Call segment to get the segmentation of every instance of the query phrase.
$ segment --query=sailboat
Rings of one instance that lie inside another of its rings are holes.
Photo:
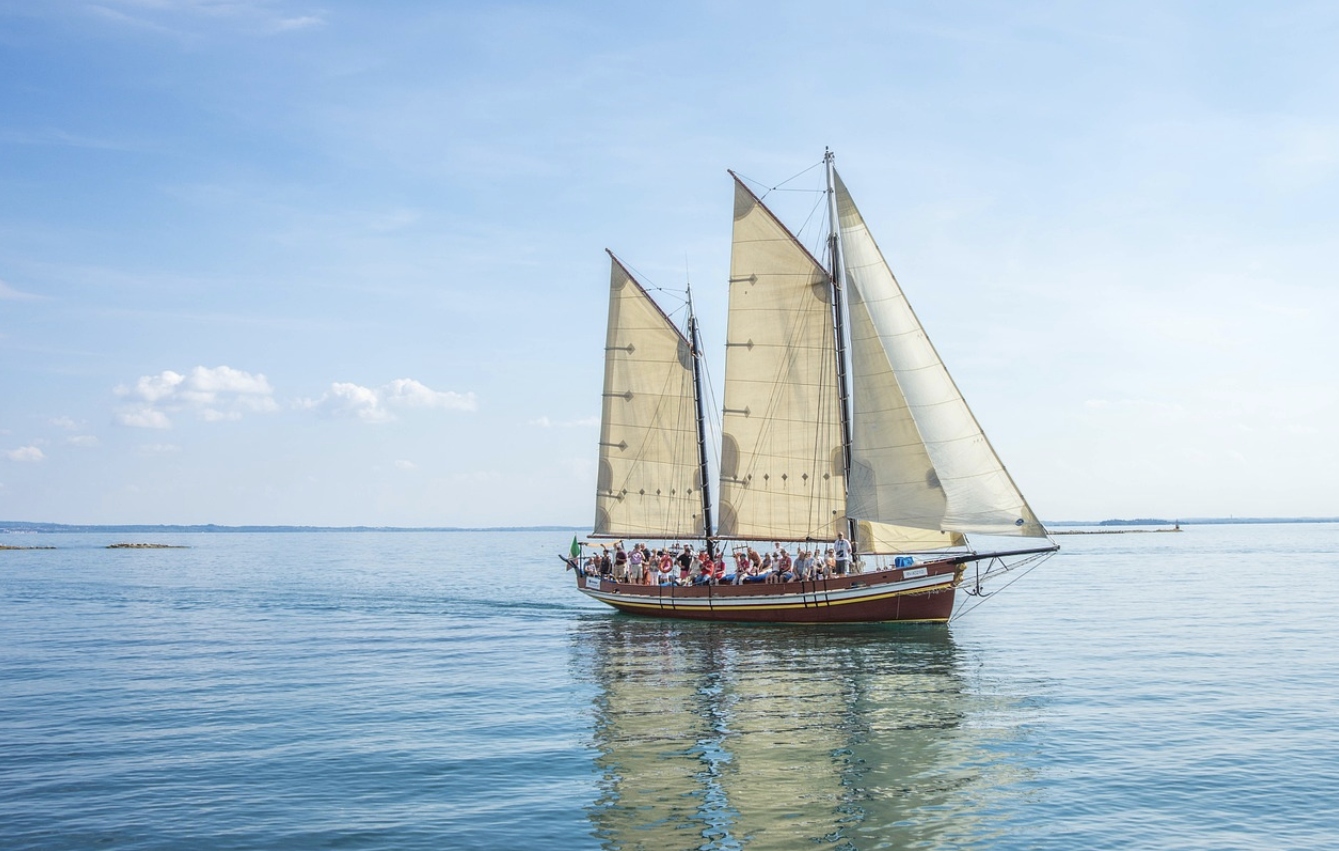
[[[818,260],[734,171],[734,217],[716,502],[712,497],[699,330],[690,299],[686,328],[681,331],[612,251],[594,539],[698,541],[714,559],[730,548],[794,546],[822,551],[842,537],[853,553],[853,571],[842,574],[822,573],[802,581],[739,582],[727,576],[692,584],[640,584],[584,568],[578,541],[569,558],[580,592],[626,613],[683,619],[785,623],[948,622],[959,593],[982,594],[983,582],[1047,558],[1058,549],[997,456],[913,312],[827,152],[824,157],[829,228],[826,264]],[[977,551],[968,534],[1020,541],[1016,548]]]

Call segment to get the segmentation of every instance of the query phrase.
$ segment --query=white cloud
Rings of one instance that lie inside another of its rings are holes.
[[[331,417],[353,417],[368,422],[384,422],[393,419],[393,415],[383,406],[376,391],[356,384],[336,382],[332,384],[331,389],[317,400],[306,399],[298,400],[297,407],[313,410]]]
[[[476,399],[473,393],[461,394],[448,391],[434,391],[414,379],[396,379],[378,390],[386,403],[395,406],[454,409],[463,410],[474,410],[476,406]]]
[[[116,420],[123,425],[146,428],[170,428],[172,424],[168,413],[191,410],[202,420],[209,422],[241,420],[244,412],[264,412],[277,410],[278,406],[273,399],[273,389],[263,374],[253,374],[226,366],[211,368],[197,366],[186,376],[168,369],[157,375],[140,377],[133,386],[119,385],[114,392],[130,402],[116,413]]]
[[[350,383],[333,383],[330,390],[317,399],[301,399],[296,404],[298,408],[313,410],[330,417],[349,417],[372,423],[388,422],[395,419],[394,409],[409,408],[451,409],[473,411],[477,406],[476,394],[434,390],[413,379],[397,379],[378,388],[369,388]]]
[[[395,467],[402,470],[413,470],[417,469],[417,465],[410,461],[406,460],[397,460],[393,463]]]
[[[142,376],[133,388],[119,386],[115,392],[119,395],[132,397],[151,403],[171,395],[185,377],[172,371],[165,371],[157,376]]]
[[[9,460],[19,462],[37,462],[43,460],[46,456],[39,447],[30,445],[11,450],[7,450],[0,454]]]
[[[100,445],[100,439],[93,435],[77,435],[69,437],[65,440],[65,444],[88,448],[96,447]]]
[[[73,419],[67,416],[61,416],[49,420],[49,423],[54,426],[69,431],[73,431],[78,430],[79,426]]]

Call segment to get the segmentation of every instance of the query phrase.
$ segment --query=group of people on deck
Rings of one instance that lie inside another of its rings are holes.
[[[622,541],[602,546],[600,554],[588,556],[581,568],[586,575],[596,575],[622,583],[657,585],[743,584],[751,582],[778,583],[820,580],[859,571],[858,563],[852,559],[852,549],[844,534],[839,533],[832,546],[823,551],[819,548],[798,550],[794,558],[781,544],[774,544],[771,552],[760,554],[752,547],[740,546],[734,548],[730,566],[723,552],[714,556],[706,550],[697,550],[690,544],[657,550],[639,542],[628,551]]]

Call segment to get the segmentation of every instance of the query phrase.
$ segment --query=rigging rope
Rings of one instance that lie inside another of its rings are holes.
[[[998,561],[1005,567],[993,573],[989,570],[984,574],[976,576],[977,588],[976,592],[965,588],[964,593],[977,598],[976,602],[970,606],[962,605],[950,617],[950,621],[960,619],[981,605],[987,600],[1004,590],[1034,570],[1054,555],[1054,551],[1033,555],[1010,566],[1002,558],[996,557],[991,561]],[[993,591],[986,593],[980,590],[979,584],[982,579],[1003,573],[1010,573],[1019,570],[1023,571],[1006,583]],[[1036,562],[1029,566],[1029,562]]]

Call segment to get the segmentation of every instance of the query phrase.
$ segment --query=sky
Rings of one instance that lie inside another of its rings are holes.
[[[721,380],[734,168],[796,228],[808,213],[826,146],[939,352],[1021,490],[1043,521],[1144,517],[1339,516],[1339,328],[1339,7],[1327,2],[1015,2],[361,3],[338,0],[0,0],[0,521],[430,526],[588,525],[592,522],[610,248],[678,318],[690,283],[716,384]]]

